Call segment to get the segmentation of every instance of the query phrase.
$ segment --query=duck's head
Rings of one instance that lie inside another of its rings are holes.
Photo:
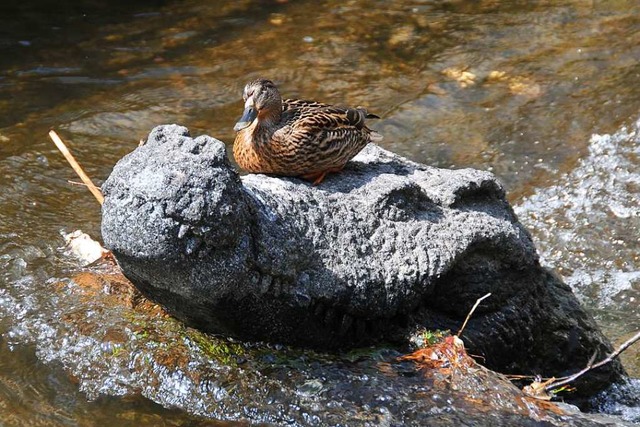
[[[234,127],[234,131],[239,131],[251,125],[256,118],[260,121],[279,120],[282,109],[282,98],[276,86],[272,81],[265,79],[258,79],[247,84],[244,89],[243,96],[245,103],[245,108],[243,114]]]

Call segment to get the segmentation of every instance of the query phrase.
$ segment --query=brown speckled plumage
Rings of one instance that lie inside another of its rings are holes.
[[[375,118],[362,108],[351,108],[334,106],[311,101],[282,99],[275,85],[269,80],[259,79],[246,85],[243,96],[245,103],[245,112],[235,128],[238,132],[234,144],[233,150],[236,161],[241,168],[249,172],[301,177],[313,181],[316,185],[323,179],[326,173],[337,172],[369,142],[382,140],[382,136],[365,126],[365,118]]]

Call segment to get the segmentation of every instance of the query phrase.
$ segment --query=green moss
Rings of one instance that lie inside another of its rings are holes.
[[[417,336],[417,342],[418,346],[422,348],[432,346],[441,342],[448,336],[452,335],[449,330],[422,330]]]
[[[118,345],[114,346],[113,345],[112,353],[112,357],[117,357],[123,353],[124,349],[122,346]]]
[[[239,357],[245,357],[245,350],[240,344],[232,343],[224,339],[210,336],[202,332],[192,329],[187,334],[189,339],[194,342],[203,353],[208,357],[215,360],[224,365],[235,365]]]

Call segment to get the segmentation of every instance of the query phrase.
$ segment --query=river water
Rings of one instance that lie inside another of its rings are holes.
[[[532,231],[545,263],[562,274],[614,343],[621,343],[640,328],[640,46],[640,5],[636,0],[510,1],[297,1],[96,1],[58,2],[42,0],[0,5],[0,359],[0,418],[8,425],[210,425],[209,419],[287,420],[287,409],[256,406],[248,409],[242,396],[226,401],[227,407],[215,406],[204,397],[225,387],[196,391],[173,371],[148,367],[146,379],[129,375],[125,361],[109,362],[103,354],[115,355],[119,348],[95,342],[96,331],[126,331],[140,340],[139,357],[158,342],[130,327],[145,316],[118,309],[105,310],[100,298],[80,298],[71,280],[83,267],[64,252],[61,232],[80,229],[100,239],[100,210],[88,191],[66,181],[77,179],[46,136],[53,127],[66,139],[89,175],[101,184],[119,158],[133,149],[155,124],[178,123],[189,127],[193,135],[207,133],[229,144],[234,140],[233,126],[242,111],[241,90],[247,81],[261,75],[276,80],[285,96],[363,106],[383,117],[373,126],[385,136],[382,146],[416,161],[443,167],[474,167],[493,171],[502,180],[521,220]],[[635,381],[628,389],[614,390],[601,399],[602,409],[640,423],[639,402],[628,397],[640,388]],[[284,370],[272,374],[237,368],[231,377],[249,384],[288,375]],[[623,354],[623,363],[634,378],[640,377],[640,350],[635,347]],[[317,372],[312,368],[298,371],[307,394],[315,392]],[[168,320],[163,339],[183,339],[178,327]],[[80,312],[92,326],[91,332],[67,320]],[[349,369],[341,365],[330,377],[351,379]],[[336,408],[318,413],[340,417]],[[262,416],[280,411],[282,418]],[[367,413],[362,407],[349,413]]]

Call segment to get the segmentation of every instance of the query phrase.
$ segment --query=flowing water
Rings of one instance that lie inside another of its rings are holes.
[[[310,363],[304,354],[292,356],[298,365],[267,363],[279,353],[261,347],[258,356],[240,356],[247,349],[235,343],[208,351],[196,332],[183,330],[168,318],[149,328],[145,315],[83,294],[72,279],[83,267],[64,252],[61,231],[80,229],[99,239],[100,212],[89,191],[66,182],[76,177],[47,138],[48,129],[57,128],[91,177],[102,183],[117,160],[130,151],[157,124],[178,123],[189,127],[193,135],[206,133],[231,144],[234,124],[241,112],[241,87],[259,75],[275,79],[285,96],[364,106],[383,118],[372,126],[385,136],[382,146],[417,161],[443,167],[474,167],[493,171],[503,181],[522,221],[532,231],[545,263],[562,274],[614,343],[621,343],[640,327],[640,99],[640,6],[636,0],[589,0],[528,2],[515,0],[384,1],[111,1],[56,2],[40,0],[0,4],[0,382],[0,419],[7,425],[216,425],[246,418],[268,422],[383,422],[392,410],[408,411],[411,401],[383,404],[386,391],[401,383],[415,392],[416,383],[382,376],[356,360]],[[640,385],[636,379],[598,398],[602,409],[640,423]],[[622,355],[631,377],[640,378],[640,353],[636,346]],[[185,350],[158,363],[157,352],[166,340],[180,340]],[[215,364],[213,354],[259,362]],[[192,382],[177,365],[206,379]],[[264,386],[247,395],[258,382]]]

